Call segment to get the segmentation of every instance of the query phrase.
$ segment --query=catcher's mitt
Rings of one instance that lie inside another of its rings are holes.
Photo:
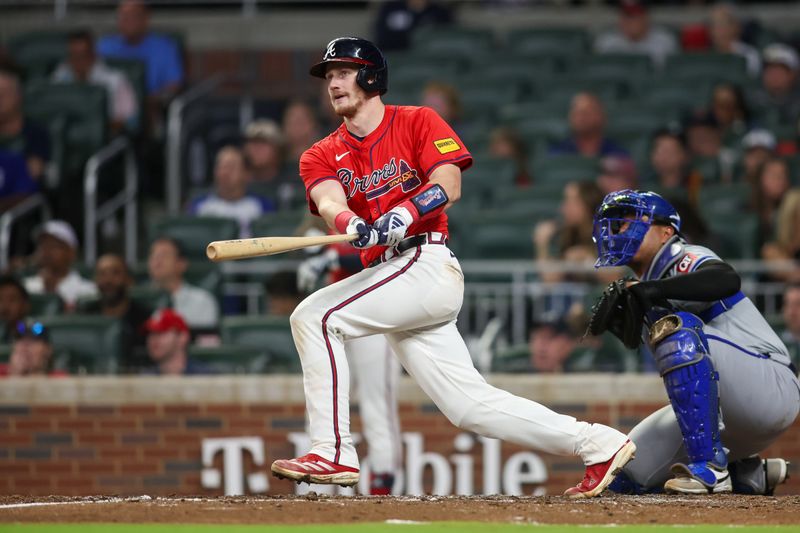
[[[587,332],[592,335],[599,335],[608,330],[622,341],[628,348],[637,349],[641,341],[641,335],[646,309],[642,303],[626,285],[632,279],[624,278],[609,284],[598,301],[592,308],[592,313]]]

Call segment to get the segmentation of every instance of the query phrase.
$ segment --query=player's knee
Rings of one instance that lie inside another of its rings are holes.
[[[307,328],[320,324],[323,318],[318,306],[309,303],[309,299],[306,299],[297,306],[290,316],[290,324],[293,332],[299,332]]]
[[[678,312],[666,316],[654,323],[650,331],[650,342],[659,372],[662,376],[676,369],[698,363],[708,357],[709,351],[708,343],[703,329],[704,323],[695,315],[685,312]]]

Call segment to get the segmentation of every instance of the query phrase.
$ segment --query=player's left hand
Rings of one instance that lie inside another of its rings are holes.
[[[378,233],[378,244],[390,247],[395,246],[404,239],[409,227],[413,221],[413,217],[405,207],[396,207],[380,217],[374,222],[373,227]]]

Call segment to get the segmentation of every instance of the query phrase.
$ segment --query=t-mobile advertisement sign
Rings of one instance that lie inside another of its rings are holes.
[[[548,473],[544,462],[537,454],[530,452],[519,452],[502,461],[501,441],[463,433],[454,437],[453,448],[457,453],[447,456],[425,450],[424,435],[418,432],[407,432],[402,434],[405,452],[403,470],[397,473],[393,494],[418,495],[430,493],[438,495],[453,495],[494,494],[523,495],[523,487],[528,486],[528,493],[537,495],[544,494],[543,484],[548,480]],[[265,493],[269,491],[269,465],[263,439],[259,437],[206,438],[202,442],[202,487],[210,489],[222,489],[225,495],[237,495]],[[303,494],[312,490],[318,493],[349,495],[356,494],[356,489],[335,486],[299,484],[295,487],[296,494]],[[294,457],[306,454],[310,447],[310,441],[306,433],[288,433],[288,439],[295,448]],[[361,458],[361,473],[358,493],[369,494],[369,481],[368,458]],[[478,454],[482,460],[482,486],[476,486],[474,465]],[[243,454],[250,454],[258,471],[244,472]],[[423,486],[426,469],[430,469],[432,486],[428,491]],[[214,458],[218,453],[222,454],[222,472],[213,467]],[[353,434],[354,441],[358,443],[361,435]]]

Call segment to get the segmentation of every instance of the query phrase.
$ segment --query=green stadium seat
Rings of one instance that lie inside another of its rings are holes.
[[[556,183],[565,184],[571,181],[594,181],[598,174],[599,168],[597,159],[580,156],[566,155],[554,156],[539,157],[532,162],[534,179],[536,184]]]
[[[461,68],[458,62],[454,61],[447,63],[443,63],[437,59],[428,58],[426,59],[420,59],[407,63],[404,61],[396,65],[391,66],[392,83],[405,84],[416,83],[418,87],[422,88],[427,83],[431,81],[439,81],[449,83],[455,83],[459,72]]]
[[[455,58],[464,59],[471,61],[482,56],[488,56],[493,46],[493,36],[491,30],[471,28],[436,28],[421,28],[412,34],[412,50],[416,53],[423,53],[431,57],[435,57],[444,63]]]
[[[724,208],[719,211],[709,210],[704,208],[704,218],[708,225],[711,233],[719,239],[720,243],[719,250],[714,250],[719,253],[723,260],[736,259],[753,259],[757,257],[758,249],[758,220],[755,214],[744,213],[740,210],[731,212]]]
[[[558,28],[543,28],[530,28],[512,31],[508,38],[508,48],[516,54],[526,54],[549,55],[556,57],[573,57],[585,54],[589,51],[589,36],[584,28],[570,28],[566,27]]]
[[[223,278],[221,270],[218,264],[209,261],[206,259],[204,260],[190,262],[185,275],[186,281],[191,284],[202,288],[221,298]]]
[[[473,164],[462,176],[462,197],[479,197],[483,205],[491,204],[496,191],[505,188],[514,188],[515,171],[515,163],[509,160],[493,159],[476,159]]]
[[[626,96],[628,89],[625,80],[616,79],[606,80],[595,80],[569,76],[549,80],[539,80],[540,84],[537,89],[542,98],[549,102],[560,106],[569,105],[576,94],[586,92],[594,94],[604,102],[615,102]]]
[[[491,373],[529,373],[531,369],[530,353],[528,344],[519,344],[510,346],[494,353],[491,360]]]
[[[608,54],[597,54],[572,59],[568,64],[568,73],[579,75],[588,79],[608,79],[638,77],[649,77],[653,71],[653,65],[649,56],[638,54],[624,54],[610,53]]]
[[[267,214],[253,221],[251,227],[254,236],[290,236],[296,234],[299,226],[303,223],[307,209],[298,210],[280,211]]]
[[[67,56],[67,38],[68,32],[64,30],[48,30],[21,34],[10,39],[8,46],[9,54],[15,63],[24,69],[26,81],[28,81],[47,78],[60,61]]]
[[[704,186],[708,184],[712,184],[719,183],[721,179],[721,169],[719,159],[715,157],[697,157],[692,160],[691,164],[692,168],[696,170],[702,174]]]
[[[0,363],[8,363],[10,358],[11,350],[11,344],[0,344]]]
[[[269,367],[270,354],[265,350],[253,347],[221,345],[212,347],[204,346],[189,346],[188,351],[189,358],[206,365],[213,374],[255,374],[265,372]]]
[[[521,118],[516,122],[515,127],[521,136],[530,146],[538,141],[543,140],[550,142],[565,138],[569,133],[569,125],[565,114],[564,116],[555,116],[548,118]]]
[[[751,186],[747,183],[739,183],[717,184],[703,184],[699,192],[698,204],[702,206],[704,211],[709,210],[715,212],[725,211],[732,212],[739,212],[747,206],[751,192]]]
[[[220,328],[223,344],[268,349],[271,355],[268,371],[272,373],[282,372],[295,373],[300,372],[301,366],[292,335],[288,317],[278,316],[239,316],[235,317],[223,317]]]
[[[641,100],[656,108],[674,110],[677,114],[706,106],[710,98],[711,84],[703,81],[694,81],[690,83],[684,80],[676,79],[664,78],[655,79],[641,94]]]
[[[118,369],[121,351],[121,324],[117,319],[108,317],[91,315],[69,315],[65,316],[42,317],[41,322],[49,329],[51,341],[54,349],[55,367],[65,369],[74,374],[114,374]]]
[[[80,187],[85,163],[90,157],[104,146],[108,138],[107,95],[106,91],[103,87],[77,84],[56,84],[34,83],[25,88],[25,114],[38,123],[48,125],[56,145],[54,159],[60,167],[61,175],[67,178],[81,180],[71,186]]]
[[[132,59],[125,59],[109,58],[104,61],[107,65],[123,72],[128,79],[135,92],[139,111],[133,131],[137,132],[141,130],[146,116],[147,95],[146,86],[146,66],[143,61]]]
[[[33,316],[53,316],[58,315],[64,311],[64,303],[58,294],[48,294],[42,293],[40,294],[30,294],[30,314]]]
[[[206,260],[206,248],[211,241],[237,239],[240,232],[238,222],[232,219],[212,217],[201,217],[185,215],[162,219],[151,226],[149,234],[150,243],[162,236],[167,236],[179,242],[189,260]]]
[[[523,207],[529,210],[532,219],[538,220],[558,217],[563,195],[563,187],[560,183],[555,187],[546,187],[535,182],[534,175],[534,186],[522,188],[508,188],[498,189],[494,203],[496,209],[506,205],[510,210],[515,211],[519,208]]]
[[[504,104],[499,110],[498,115],[501,121],[511,125],[515,125],[521,122],[543,120],[554,122],[559,121],[563,122],[567,120],[569,106],[565,105],[557,106],[550,102],[534,101],[526,101],[524,102]]]
[[[532,232],[533,224],[521,225],[515,222],[507,223],[477,224],[472,228],[471,241],[471,250],[475,258],[488,259],[530,259],[534,257],[532,238]]]
[[[695,52],[672,55],[667,58],[664,73],[664,78],[688,80],[705,80],[710,82],[725,81],[740,83],[745,82],[748,78],[746,61],[743,56],[735,54],[711,53],[699,53]]]
[[[147,285],[139,285],[130,287],[129,294],[132,301],[143,307],[154,310],[171,307],[172,303],[170,294],[155,287]]]

